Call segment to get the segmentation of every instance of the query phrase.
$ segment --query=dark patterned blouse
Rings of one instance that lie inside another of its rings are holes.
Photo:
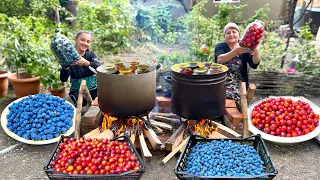
[[[251,68],[255,69],[258,67],[259,63],[254,65],[253,60],[253,56],[248,53],[244,53],[244,54],[239,55],[224,63],[222,63],[230,69],[227,73],[226,92],[226,97],[229,99],[234,99],[237,103],[238,107],[239,106],[240,98],[240,88],[239,86],[241,81],[246,83],[246,88],[248,89],[249,84],[248,75],[248,68],[247,63]],[[226,42],[224,42],[216,45],[215,50],[215,61],[217,64],[218,57],[219,55],[227,53],[231,51],[230,47],[228,46]]]

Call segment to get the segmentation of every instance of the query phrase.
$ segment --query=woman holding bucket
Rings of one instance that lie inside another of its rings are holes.
[[[76,34],[75,41],[76,45],[75,47],[77,51],[82,58],[78,61],[73,64],[69,67],[60,69],[60,79],[62,82],[66,82],[70,75],[70,83],[71,85],[69,95],[76,106],[78,97],[80,85],[82,80],[86,80],[86,85],[93,100],[97,97],[97,82],[96,75],[89,69],[89,65],[90,66],[95,69],[101,65],[97,57],[94,52],[89,51],[90,44],[92,39],[91,33],[87,31],[81,30]],[[87,103],[84,98],[83,105],[84,107]]]
[[[230,69],[227,73],[227,80],[226,99],[235,99],[238,109],[240,109],[240,88],[239,86],[241,81],[246,83],[247,90],[249,85],[248,78],[248,68],[247,63],[251,68],[255,69],[258,67],[260,60],[260,56],[257,48],[251,51],[245,49],[239,46],[239,38],[240,30],[238,26],[234,23],[228,23],[224,29],[224,34],[225,42],[220,43],[216,45],[215,50],[215,62],[226,66]]]

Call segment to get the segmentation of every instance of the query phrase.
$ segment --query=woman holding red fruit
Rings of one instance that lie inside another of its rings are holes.
[[[246,82],[247,89],[249,85],[248,78],[248,65],[255,70],[258,66],[260,61],[260,57],[257,46],[252,50],[248,50],[244,48],[239,45],[239,40],[240,30],[238,26],[234,23],[228,23],[224,29],[224,34],[225,42],[220,43],[216,45],[214,53],[215,62],[226,66],[230,69],[227,73],[227,80],[226,99],[235,99],[238,109],[240,109],[240,82]]]

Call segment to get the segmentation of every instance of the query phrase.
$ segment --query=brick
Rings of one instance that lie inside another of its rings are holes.
[[[158,108],[158,112],[171,112],[171,106],[172,108],[171,102],[171,98],[169,98],[161,96],[157,96],[156,99],[156,101],[159,107]]]
[[[225,106],[227,108],[236,108],[236,105],[235,100],[230,99],[226,99]]]
[[[229,128],[235,131],[240,134],[242,134],[242,127],[243,129],[242,125],[242,122],[237,125],[233,125],[231,121],[229,120],[227,116],[224,116],[223,120],[225,125]]]
[[[84,134],[85,134],[98,127],[101,126],[102,120],[101,112],[99,107],[97,106],[90,106],[88,110],[83,116],[81,122],[81,133]]]
[[[233,125],[237,125],[242,121],[243,117],[243,115],[239,112],[237,108],[226,108],[225,112],[228,118]]]

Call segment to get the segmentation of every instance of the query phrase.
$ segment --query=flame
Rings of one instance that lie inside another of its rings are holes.
[[[110,127],[113,123],[113,122],[117,120],[118,118],[110,116],[102,112],[103,117],[102,128],[105,130]]]
[[[128,126],[125,125],[121,125],[121,126],[118,130],[117,132],[119,136],[123,130],[124,129]]]
[[[213,131],[218,131],[218,127],[214,126],[209,119],[201,119],[198,124],[197,124],[190,128],[195,132],[193,133],[198,134],[202,136],[207,137],[211,134],[212,134]],[[191,124],[192,123],[188,122],[188,126],[191,126]]]

